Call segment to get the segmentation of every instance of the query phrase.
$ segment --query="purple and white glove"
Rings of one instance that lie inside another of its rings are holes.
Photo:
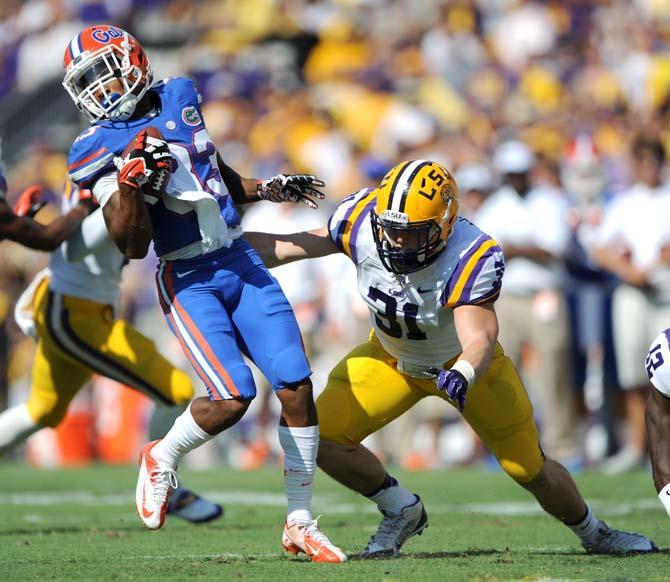
[[[257,188],[258,195],[261,199],[273,202],[301,202],[314,209],[319,207],[310,197],[324,200],[325,196],[318,188],[325,186],[325,183],[312,175],[300,174],[290,175],[284,174],[280,174],[269,179],[258,183]]]
[[[458,360],[451,369],[439,371],[436,380],[438,390],[445,391],[450,399],[458,404],[459,411],[463,412],[465,405],[467,390],[473,382],[475,377],[475,373],[474,369],[470,363],[464,360]]]

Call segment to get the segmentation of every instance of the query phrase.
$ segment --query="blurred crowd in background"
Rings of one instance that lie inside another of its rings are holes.
[[[192,76],[202,94],[205,122],[224,159],[243,176],[267,177],[286,171],[314,173],[326,181],[327,199],[318,211],[286,205],[256,204],[244,212],[246,230],[293,231],[322,226],[339,199],[360,188],[373,185],[399,160],[414,158],[434,159],[454,171],[461,194],[461,213],[497,239],[506,253],[507,269],[498,310],[503,347],[519,365],[535,406],[545,450],[574,469],[598,463],[605,471],[618,472],[645,464],[644,401],[648,384],[643,359],[653,337],[670,323],[670,202],[666,161],[670,140],[670,2],[660,0],[562,1],[488,0],[4,0],[0,5],[0,130],[11,195],[37,181],[51,192],[55,209],[66,171],[65,152],[84,124],[62,87],[62,55],[69,40],[86,24],[112,22],[134,34],[146,48],[156,77]],[[339,256],[285,267],[275,271],[296,311],[311,358],[317,391],[324,386],[329,368],[368,333],[367,311],[357,298],[354,268]],[[371,444],[400,464],[419,469],[486,460],[486,453],[451,410],[428,403],[392,425]],[[12,322],[12,304],[48,258],[5,242],[0,247],[0,384],[0,407],[26,391],[33,347]],[[164,350],[184,365],[159,312],[152,282],[155,257],[126,267],[123,312],[151,333]],[[259,424],[245,423],[216,450],[234,465],[250,468],[273,458],[274,400],[260,397],[254,406]]]

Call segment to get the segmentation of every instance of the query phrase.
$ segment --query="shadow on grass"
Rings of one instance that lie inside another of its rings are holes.
[[[409,553],[402,553],[395,558],[388,557],[372,558],[363,558],[357,555],[349,555],[349,561],[374,562],[389,560],[408,560],[417,559],[424,560],[429,559],[452,558],[466,558],[480,556],[505,555],[510,553],[503,550],[489,549],[478,549],[480,550],[456,551],[415,552]]]
[[[521,554],[525,556],[567,556],[582,557],[590,560],[595,557],[612,558],[624,558],[648,557],[650,553],[631,553],[622,555],[614,554],[599,555],[595,554],[588,554],[582,550],[576,549],[572,550],[562,549],[553,550],[549,549],[535,550],[509,548],[504,550],[498,549],[471,549],[463,551],[441,551],[401,553],[397,558],[379,558],[375,559],[363,558],[357,555],[349,555],[349,561],[414,560],[470,558],[474,557],[491,556],[513,559]],[[662,549],[655,555],[670,555],[670,549]]]

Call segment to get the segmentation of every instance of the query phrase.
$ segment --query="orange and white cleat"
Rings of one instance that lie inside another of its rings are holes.
[[[156,440],[145,445],[140,452],[139,459],[139,474],[136,489],[136,507],[139,515],[147,528],[154,530],[160,529],[164,523],[171,491],[178,487],[178,478],[176,473],[173,469],[160,466],[151,454],[151,450],[160,440]]]
[[[318,518],[307,523],[292,523],[286,522],[283,532],[282,539],[282,543],[285,550],[290,553],[296,555],[301,552],[306,553],[310,558],[312,562],[331,563],[341,563],[347,561],[347,555],[339,548],[332,544],[325,534],[318,528]]]

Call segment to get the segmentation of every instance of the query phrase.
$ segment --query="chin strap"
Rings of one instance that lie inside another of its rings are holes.
[[[109,113],[110,120],[115,121],[126,121],[131,117],[135,110],[138,100],[135,95],[126,95],[119,100],[119,105],[114,110]]]

